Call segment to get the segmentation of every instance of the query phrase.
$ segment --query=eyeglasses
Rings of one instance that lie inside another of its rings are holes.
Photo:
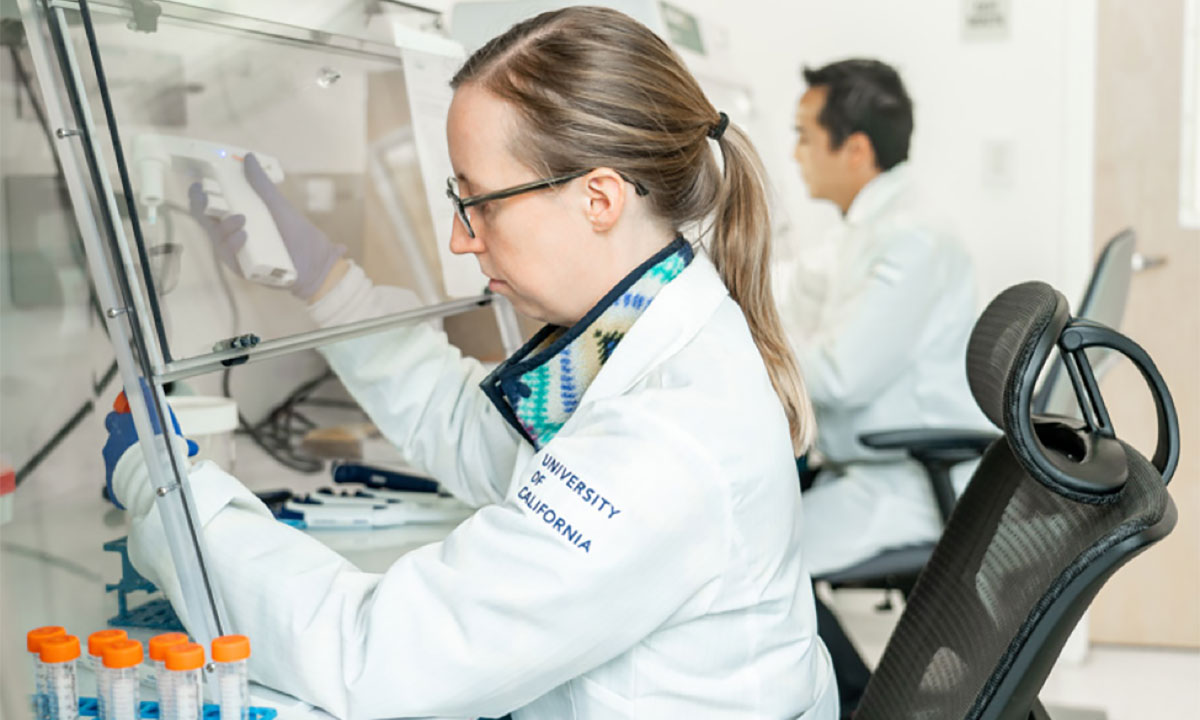
[[[569,174],[538,180],[497,191],[463,198],[459,196],[457,179],[453,177],[448,178],[446,194],[450,201],[458,218],[471,238],[475,236],[467,209],[491,201],[504,199],[521,194],[555,186],[571,181],[589,173],[593,169],[586,169]],[[634,185],[636,193],[640,196],[646,196],[649,191],[640,183],[620,174],[624,180]]]

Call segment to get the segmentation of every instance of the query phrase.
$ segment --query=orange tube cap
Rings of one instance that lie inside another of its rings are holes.
[[[66,635],[66,631],[64,627],[60,626],[43,626],[27,632],[27,650],[32,653],[36,653],[40,652],[40,648],[43,641],[53,638]]]
[[[97,631],[90,634],[87,641],[88,653],[93,656],[102,656],[105,648],[111,643],[117,640],[127,639],[127,631],[116,629],[107,629],[105,630]]]
[[[43,663],[62,663],[80,658],[81,648],[78,637],[71,635],[64,635],[47,639],[41,643],[39,656]]]
[[[165,664],[167,669],[174,671],[183,671],[199,669],[204,666],[204,647],[198,644],[189,642],[171,647],[166,651]]]
[[[178,632],[159,634],[151,638],[148,644],[150,659],[154,661],[164,661],[165,659],[167,650],[171,647],[189,642],[187,634]]]
[[[111,641],[103,650],[103,665],[108,668],[117,669],[135,667],[143,661],[143,647],[140,642],[128,639]]]
[[[244,660],[250,657],[250,643],[247,637],[243,635],[229,635],[215,638],[212,643],[212,660],[219,662],[234,662]]]

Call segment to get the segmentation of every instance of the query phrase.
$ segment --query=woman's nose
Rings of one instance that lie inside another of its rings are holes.
[[[474,238],[468,233],[464,224],[456,215],[452,220],[452,230],[449,243],[449,247],[452,253],[459,254],[478,254],[483,252],[484,246],[477,233]]]

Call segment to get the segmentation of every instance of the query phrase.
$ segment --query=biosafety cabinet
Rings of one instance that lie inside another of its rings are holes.
[[[100,545],[125,533],[124,516],[101,503],[103,418],[119,389],[129,388],[130,408],[148,464],[197,642],[235,631],[224,618],[222,589],[211,581],[182,458],[175,447],[150,431],[150,409],[162,416],[173,383],[210,397],[233,396],[244,415],[259,418],[300,381],[329,372],[314,348],[409,323],[436,322],[466,354],[495,363],[516,349],[536,325],[516,316],[508,302],[490,295],[474,258],[448,252],[453,215],[445,194],[450,169],[444,132],[452,78],[465,54],[441,27],[446,3],[375,0],[213,0],[186,2],[143,0],[8,0],[0,10],[0,175],[3,270],[0,275],[1,464],[13,467],[22,496],[16,520],[4,526],[4,663],[17,668],[23,662],[16,634],[44,621],[81,623],[73,632],[100,630],[113,612],[104,586],[118,579],[119,565]],[[317,328],[287,287],[296,274],[269,206],[244,171],[252,153],[274,193],[336,243],[378,284],[403,288],[403,312],[340,327]],[[744,128],[757,121],[748,88],[718,71],[727,65],[717,38],[703,37],[696,18],[651,0],[630,0],[621,7],[665,33],[700,77],[711,97]],[[519,2],[455,7],[455,33],[468,46],[547,4]],[[232,215],[246,216],[247,250],[227,258],[213,242],[213,226]],[[28,679],[20,671],[1,678],[7,697],[28,693]],[[203,192],[204,208],[196,205],[194,186]]]
[[[97,424],[120,387],[148,389],[127,394],[148,464],[198,643],[235,631],[223,617],[222,590],[211,581],[179,450],[150,431],[150,408],[164,415],[167,383],[185,381],[216,395],[231,382],[249,397],[274,377],[302,378],[318,361],[310,349],[412,322],[437,322],[469,353],[496,361],[519,343],[521,330],[509,304],[484,293],[486,283],[473,257],[452,256],[447,246],[453,216],[444,193],[449,170],[444,128],[451,76],[462,60],[462,49],[438,30],[438,15],[401,3],[194,2],[17,0],[18,17],[5,17],[6,103],[16,116],[4,119],[6,265],[5,321],[10,330],[58,328],[52,342],[5,343],[6,374],[46,369],[46,380],[6,379],[6,423],[44,414],[46,424],[68,433],[81,422]],[[243,172],[250,152],[288,203],[337,243],[377,282],[407,289],[405,311],[352,325],[317,329],[286,287],[295,274],[268,207]],[[210,238],[211,226],[232,214],[246,215],[247,251],[224,261]],[[77,413],[66,399],[77,389],[53,368],[84,355],[92,365],[91,383],[78,383],[87,403]],[[55,432],[45,428],[13,452],[17,468],[37,460]],[[90,462],[93,491],[103,479],[97,446]],[[208,197],[206,208],[194,207],[188,190],[197,183]]]

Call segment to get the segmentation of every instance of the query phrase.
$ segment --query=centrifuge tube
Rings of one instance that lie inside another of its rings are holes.
[[[215,663],[218,688],[216,693],[220,720],[248,720],[249,698],[248,675],[248,659],[250,655],[250,643],[245,635],[229,635],[216,638],[212,643],[212,658]]]
[[[43,626],[27,632],[27,649],[32,655],[35,690],[32,700],[32,708],[34,720],[49,720],[49,702],[46,687],[46,680],[45,667],[41,660],[39,655],[42,643],[46,640],[67,635],[64,627],[58,626]]]
[[[103,677],[105,672],[102,659],[104,649],[114,641],[127,639],[127,631],[116,629],[108,629],[94,632],[89,635],[87,643],[90,667],[95,677],[97,686],[97,713],[98,720],[108,720],[106,709]]]
[[[179,632],[172,632],[158,635],[151,638],[148,643],[148,653],[153,670],[156,688],[161,695],[163,686],[165,682],[165,659],[167,650],[171,647],[189,642],[187,635]]]
[[[139,641],[124,639],[112,641],[103,651],[103,670],[101,694],[105,696],[106,709],[108,720],[138,720],[140,716],[140,687],[138,671],[143,659],[143,647]]]
[[[44,666],[46,681],[46,691],[49,702],[49,717],[53,720],[75,720],[78,716],[78,704],[76,663],[81,653],[79,638],[70,634],[45,640],[41,643],[39,656]]]
[[[160,688],[160,720],[198,720],[201,716],[203,705],[203,698],[201,690],[201,674],[204,663],[204,647],[196,643],[186,643],[171,647],[166,651],[165,664],[166,671],[165,690]]]

